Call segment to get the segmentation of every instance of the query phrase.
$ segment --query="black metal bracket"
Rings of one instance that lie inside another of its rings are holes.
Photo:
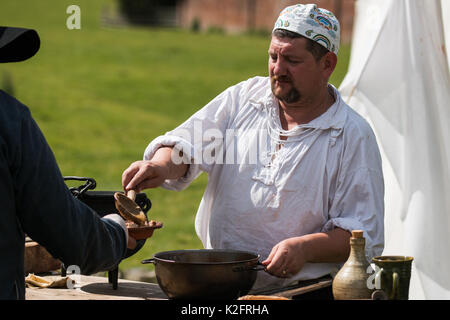
[[[82,185],[78,187],[73,187],[69,188],[69,189],[75,198],[77,198],[86,191],[89,190],[95,189],[97,185],[95,180],[92,178],[85,177],[71,176],[64,176],[64,181],[72,180],[79,181],[84,181],[86,182]]]

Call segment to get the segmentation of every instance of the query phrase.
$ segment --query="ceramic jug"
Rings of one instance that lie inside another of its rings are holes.
[[[373,290],[368,288],[367,279],[373,271],[365,255],[365,240],[362,230],[353,230],[350,242],[351,251],[348,259],[333,279],[332,286],[332,290],[334,299],[339,300],[362,299],[370,299],[373,292]]]

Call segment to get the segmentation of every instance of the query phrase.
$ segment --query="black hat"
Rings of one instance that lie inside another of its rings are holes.
[[[35,30],[29,29],[9,27],[0,26],[0,63],[11,62],[16,62],[25,60],[31,57],[36,54],[40,47],[40,41],[39,36]]]

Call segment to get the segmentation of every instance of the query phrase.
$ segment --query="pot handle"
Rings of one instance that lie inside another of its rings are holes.
[[[258,261],[257,264],[257,265],[250,267],[246,266],[242,266],[234,267],[233,270],[234,272],[249,271],[259,271],[266,270],[266,268],[262,263]]]
[[[251,268],[251,270],[258,271],[266,271],[266,266],[261,264],[259,261],[258,264],[255,266]]]
[[[92,178],[85,177],[71,176],[64,176],[64,181],[71,180],[82,181],[86,181],[85,184],[78,187],[73,187],[69,188],[72,194],[75,198],[79,198],[85,191],[95,189],[96,187],[96,181]]]
[[[150,259],[143,260],[142,259],[141,264],[147,264],[151,263],[155,264],[155,260],[154,258],[150,258]]]

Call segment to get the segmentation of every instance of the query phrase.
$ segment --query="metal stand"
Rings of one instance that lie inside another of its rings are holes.
[[[118,284],[118,265],[115,269],[108,271],[108,282],[112,284],[113,290],[117,290]]]

